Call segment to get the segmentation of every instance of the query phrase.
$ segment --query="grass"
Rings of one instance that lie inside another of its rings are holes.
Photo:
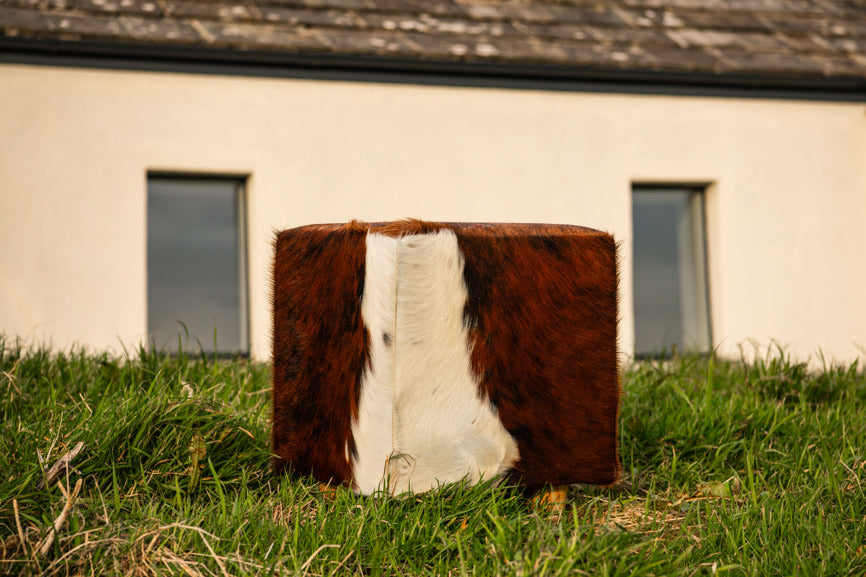
[[[125,358],[83,352],[25,351],[12,341],[0,342],[0,574],[255,575],[866,575],[866,374],[860,366],[830,367],[816,373],[782,355],[746,363],[707,358],[686,358],[634,365],[624,375],[620,438],[624,480],[613,488],[574,486],[562,514],[537,510],[514,488],[453,486],[438,493],[400,499],[369,499],[342,490],[332,498],[319,492],[314,481],[272,477],[269,470],[269,370],[266,365],[206,357],[164,356],[142,351]],[[82,442],[81,452],[48,488],[38,485],[54,461]],[[66,509],[64,521],[56,534],[51,527]]]

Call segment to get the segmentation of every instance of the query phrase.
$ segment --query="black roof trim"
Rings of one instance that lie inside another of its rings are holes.
[[[646,71],[581,67],[403,59],[325,54],[234,50],[124,43],[0,37],[0,62],[108,69],[177,72],[226,75],[298,78],[393,83],[574,91],[765,98],[836,101],[866,102],[866,78],[712,74],[675,71]]]

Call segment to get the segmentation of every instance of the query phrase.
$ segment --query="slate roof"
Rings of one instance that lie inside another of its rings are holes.
[[[866,87],[866,0],[638,0],[604,1],[582,0],[11,0],[0,0],[0,49],[50,41],[55,50],[95,44],[108,51],[134,46],[140,49],[199,49],[227,54],[255,54],[262,58],[284,55],[366,59],[414,64],[479,65],[568,70],[622,71],[746,77],[845,80]]]

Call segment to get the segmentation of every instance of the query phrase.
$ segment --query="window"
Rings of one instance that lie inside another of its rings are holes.
[[[639,356],[670,354],[674,351],[708,352],[711,346],[708,304],[704,223],[704,194],[702,189],[683,187],[653,187],[635,185],[633,189],[633,262],[635,338],[635,354]]]
[[[147,280],[148,334],[157,350],[177,350],[179,339],[184,350],[212,353],[246,353],[248,349],[244,197],[244,181],[236,179],[149,176],[147,195]]]

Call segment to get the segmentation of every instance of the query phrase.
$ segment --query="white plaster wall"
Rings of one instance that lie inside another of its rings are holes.
[[[270,340],[269,273],[273,230],[310,223],[395,219],[409,216],[434,220],[547,222],[580,224],[608,230],[622,242],[622,347],[632,351],[631,244],[631,182],[711,183],[707,200],[711,311],[714,341],[725,354],[737,354],[740,343],[778,341],[799,358],[822,350],[828,358],[847,361],[863,354],[866,343],[866,123],[863,104],[554,92],[193,75],[0,65],[0,332],[63,348],[79,342],[98,350],[135,346],[146,333],[146,174],[156,170],[250,176],[248,190],[250,317],[253,355],[267,358]]]

